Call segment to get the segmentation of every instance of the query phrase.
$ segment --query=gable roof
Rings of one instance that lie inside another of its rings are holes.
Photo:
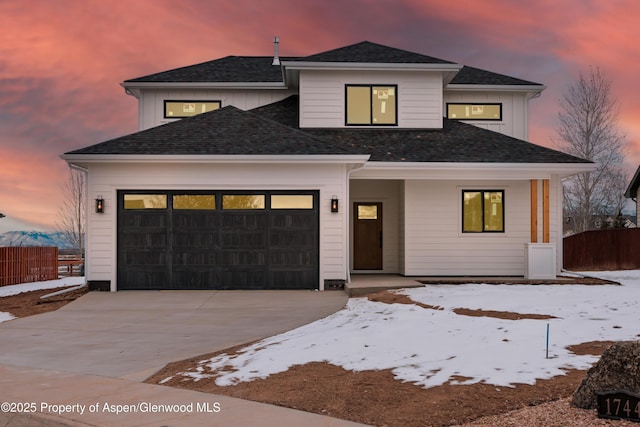
[[[303,128],[302,131],[361,154],[370,154],[370,161],[387,162],[441,162],[464,163],[593,163],[577,157],[459,121],[443,118],[443,129],[353,128]],[[298,96],[293,95],[282,101],[256,108],[253,112],[292,127],[298,127]]]
[[[393,64],[398,63],[429,64],[456,64],[452,62],[400,49],[390,47],[366,41],[354,44],[304,57],[292,59],[292,61],[317,62],[333,62]]]
[[[283,155],[339,155],[350,154],[350,151],[330,143],[321,138],[284,125],[253,113],[244,111],[232,106],[227,106],[221,109],[176,121],[66,153],[65,155],[107,154],[112,155]]]
[[[624,194],[625,198],[631,198],[633,199],[637,197],[637,193],[638,189],[640,186],[640,165],[635,172],[635,173],[628,186]]]

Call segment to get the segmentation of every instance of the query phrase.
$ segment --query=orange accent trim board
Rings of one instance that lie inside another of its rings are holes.
[[[549,193],[549,180],[545,179],[543,182],[543,243],[550,243],[550,209],[549,204],[550,200]]]
[[[538,235],[538,182],[535,178],[530,181],[531,215],[530,219],[531,225],[531,234],[530,243],[537,243]]]

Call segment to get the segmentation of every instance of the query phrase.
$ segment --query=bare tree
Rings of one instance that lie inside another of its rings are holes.
[[[579,74],[579,78],[567,91],[560,102],[561,110],[558,115],[559,122],[556,131],[561,140],[558,145],[561,150],[581,158],[593,161],[598,167],[592,172],[587,172],[564,180],[564,204],[565,216],[570,222],[570,229],[576,233],[593,228],[593,218],[597,215],[616,215],[621,211],[627,180],[626,174],[622,170],[626,140],[617,128],[618,109],[611,91],[611,82],[602,73],[599,68],[591,68],[588,75]]]
[[[58,220],[56,224],[59,231],[63,234],[63,238],[76,250],[79,257],[84,257],[85,213],[85,176],[81,171],[74,169],[70,169],[68,178],[63,187],[63,201],[58,213]]]

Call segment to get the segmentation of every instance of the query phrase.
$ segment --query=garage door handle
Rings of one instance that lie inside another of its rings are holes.
[[[379,233],[379,247],[382,248],[383,246],[383,234],[381,230]]]

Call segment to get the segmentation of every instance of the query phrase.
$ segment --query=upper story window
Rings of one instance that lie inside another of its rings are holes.
[[[345,121],[347,126],[393,126],[397,125],[397,85],[346,85],[345,89],[346,95],[346,117]]]
[[[164,103],[164,118],[181,118],[193,116],[221,108],[221,101],[204,101],[182,100],[178,101],[166,100]]]
[[[447,103],[447,118],[459,120],[487,120],[498,121],[502,120],[502,103],[484,103],[480,104],[458,103]]]

